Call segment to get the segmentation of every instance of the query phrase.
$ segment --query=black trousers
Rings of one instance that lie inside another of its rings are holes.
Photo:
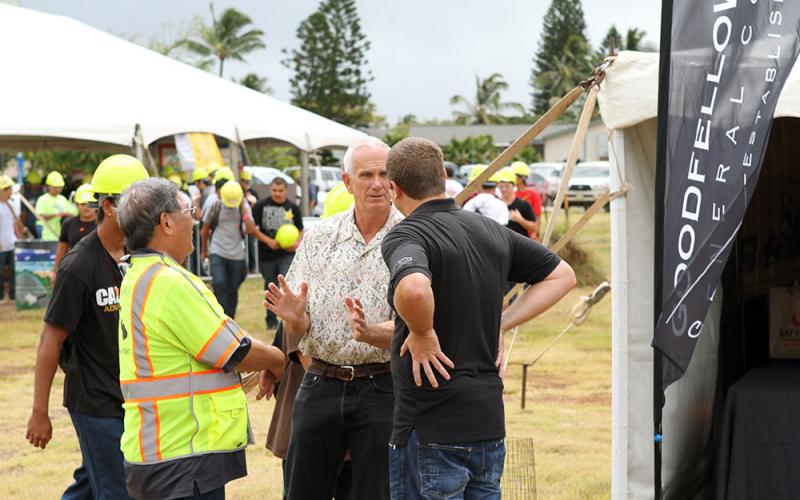
[[[340,470],[347,452],[351,454],[352,474],[352,498],[376,500],[389,499],[388,447],[392,426],[393,400],[393,387],[390,373],[345,382],[306,373],[295,400],[292,424],[292,432],[287,460],[289,475],[287,499],[292,500],[330,500],[334,495]]]

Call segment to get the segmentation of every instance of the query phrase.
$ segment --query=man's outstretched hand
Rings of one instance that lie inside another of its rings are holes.
[[[427,378],[432,387],[437,388],[439,385],[433,370],[435,369],[445,380],[449,380],[450,376],[445,367],[454,368],[454,364],[441,350],[436,332],[432,329],[426,332],[420,333],[411,331],[400,348],[400,357],[410,352],[412,359],[412,371],[415,383],[419,388],[422,384],[420,367],[424,371]]]
[[[270,283],[264,294],[265,299],[264,306],[287,323],[295,325],[301,323],[305,313],[307,302],[308,284],[304,281],[300,284],[300,288],[296,293],[291,290],[283,275],[278,275],[278,282],[280,286]]]

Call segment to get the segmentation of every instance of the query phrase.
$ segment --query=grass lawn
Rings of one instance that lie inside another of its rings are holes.
[[[565,300],[521,329],[514,345],[505,383],[506,419],[509,440],[531,437],[535,448],[536,480],[539,499],[610,498],[611,380],[610,297],[606,297],[583,325],[574,328],[534,366],[529,368],[526,409],[521,409],[521,363],[530,361],[566,326],[570,309],[580,296],[590,293],[593,287],[573,290]],[[15,312],[11,306],[0,306],[0,406],[3,412],[0,431],[0,498],[57,498],[71,481],[72,470],[80,463],[80,452],[67,412],[61,405],[63,374],[57,374],[51,394],[50,411],[55,436],[45,451],[34,448],[24,439],[32,399],[35,358],[43,311]],[[257,444],[247,449],[249,476],[227,485],[228,497],[234,499],[266,499],[281,498],[281,463],[264,448],[273,402],[258,402],[250,395],[250,413]],[[261,280],[248,280],[241,288],[237,322],[260,340],[271,341],[271,334],[265,332],[260,292]],[[602,274],[610,278],[609,215],[601,211],[576,239],[593,257]],[[576,222],[583,211],[571,210],[570,221]]]

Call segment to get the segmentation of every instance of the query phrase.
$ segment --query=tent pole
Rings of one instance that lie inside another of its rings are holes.
[[[654,290],[653,294],[654,332],[657,327],[662,307],[663,273],[664,211],[667,157],[667,145],[671,48],[673,0],[662,0],[660,55],[658,101],[657,145],[656,168],[655,205],[654,238]],[[665,395],[663,385],[663,354],[657,349],[653,347],[653,427],[654,459],[654,500],[661,500],[663,495],[662,469],[663,409],[665,402]]]
[[[300,205],[302,215],[306,216],[310,215],[310,201],[311,203],[309,185],[310,185],[309,178],[309,157],[307,152],[303,150],[299,150],[299,160],[301,168],[301,180],[300,178],[302,193],[302,199]]]

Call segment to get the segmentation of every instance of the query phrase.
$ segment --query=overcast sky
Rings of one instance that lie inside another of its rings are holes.
[[[494,72],[502,74],[511,87],[504,98],[530,106],[529,85],[532,61],[542,31],[542,18],[551,0],[409,0],[390,2],[383,0],[356,0],[363,29],[372,45],[367,57],[375,80],[368,84],[378,111],[392,120],[411,112],[421,119],[453,117],[450,96],[460,94],[472,99],[475,87],[475,74],[485,77]],[[139,43],[146,44],[151,37],[163,37],[198,14],[210,20],[208,2],[195,0],[19,0],[23,7],[72,17],[97,28],[117,34],[136,35]],[[250,54],[246,64],[226,61],[225,77],[239,77],[251,71],[267,77],[275,97],[288,101],[290,71],[281,64],[283,49],[297,47],[296,30],[300,22],[313,12],[320,3],[316,0],[279,1],[275,0],[215,0],[217,14],[228,7],[235,7],[251,17],[256,27],[264,31],[267,48]],[[596,46],[612,23],[623,32],[632,26],[646,31],[645,42],[657,46],[659,33],[660,2],[656,0],[584,0],[583,4],[590,42]]]

